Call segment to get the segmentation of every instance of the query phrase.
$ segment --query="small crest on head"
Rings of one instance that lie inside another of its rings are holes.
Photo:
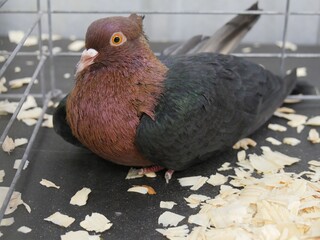
[[[138,24],[142,31],[143,27],[143,21],[145,17],[144,15],[138,15],[135,13],[134,13],[130,15],[129,18],[131,20],[135,22],[137,23],[135,24]]]

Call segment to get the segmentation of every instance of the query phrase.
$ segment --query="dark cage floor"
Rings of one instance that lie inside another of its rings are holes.
[[[229,177],[225,185],[229,185],[235,174],[234,169],[239,167],[237,163],[237,154],[239,150],[231,149],[208,161],[181,172],[175,172],[169,184],[165,182],[164,171],[160,172],[153,178],[144,177],[135,179],[125,179],[130,168],[113,164],[101,159],[89,151],[69,144],[56,135],[53,129],[39,126],[39,130],[34,136],[34,126],[28,126],[21,121],[15,119],[12,126],[7,134],[14,138],[27,138],[32,145],[23,145],[14,149],[10,154],[0,151],[0,170],[4,170],[5,176],[0,184],[0,188],[11,186],[13,190],[21,193],[22,199],[31,209],[30,214],[22,204],[13,213],[4,215],[4,219],[14,217],[14,223],[9,226],[1,226],[0,231],[3,235],[0,239],[16,240],[57,239],[68,231],[84,230],[80,225],[87,215],[97,212],[107,217],[113,225],[110,229],[102,233],[96,233],[89,230],[90,235],[100,235],[100,239],[166,239],[156,229],[165,227],[158,223],[159,216],[167,210],[186,217],[179,223],[179,227],[186,224],[191,232],[198,225],[188,222],[189,216],[199,213],[200,207],[190,208],[185,198],[193,194],[201,194],[214,199],[219,193],[222,186],[213,186],[207,183],[198,190],[192,190],[188,187],[181,187],[178,178],[194,176],[201,176],[208,177],[218,172]],[[305,126],[301,133],[297,133],[297,129],[287,125],[288,120],[274,116],[250,137],[257,142],[257,146],[247,149],[245,154],[254,154],[261,155],[261,146],[268,146],[273,150],[301,160],[285,168],[285,172],[293,172],[298,174],[305,171],[311,172],[308,162],[312,160],[320,161],[320,144],[307,141],[309,132],[313,128],[320,132],[319,126]],[[54,64],[55,87],[66,94],[74,84],[73,75],[74,68],[80,57],[79,52],[71,56],[56,56],[52,59],[47,59],[44,63],[43,79],[48,80],[52,77],[50,70],[50,65]],[[234,51],[239,55],[243,54],[242,49],[250,47],[252,56],[247,58],[264,66],[278,74],[281,59],[277,57],[262,57],[258,54],[279,54],[279,47],[272,45],[242,45]],[[320,89],[320,58],[311,57],[307,58],[291,57],[285,59],[285,68],[302,67],[307,68],[307,74],[298,79],[306,81]],[[8,67],[5,74],[7,81],[32,75],[39,60],[36,56],[25,54],[17,55]],[[319,92],[315,91],[311,98],[306,97],[298,103],[284,104],[284,106],[294,109],[299,114],[311,117],[320,116],[320,103]],[[52,214],[58,211],[76,219],[69,227],[65,228],[44,220]],[[91,189],[86,206],[75,206],[70,204],[71,197],[84,187]],[[30,93],[35,96],[39,106],[43,107],[42,94],[50,91],[50,82],[43,88],[41,81],[32,87]],[[11,89],[1,96],[1,101],[6,100],[18,102],[28,86],[16,89]],[[298,138],[302,142],[294,147],[286,144],[274,145],[265,139],[272,137],[281,141],[286,137]],[[126,192],[134,185],[146,185],[151,187],[156,191],[155,195]],[[306,55],[320,53],[320,46],[300,46],[295,54]],[[16,176],[17,170],[12,167],[16,159],[28,160],[29,164],[26,169]],[[15,48],[15,44],[9,42],[8,37],[0,37],[0,47],[9,51]],[[1,132],[5,132],[12,115],[0,115],[0,126]],[[285,132],[271,131],[267,125],[271,123],[278,124],[288,127]],[[62,51],[66,51],[70,40],[63,39],[55,41],[55,47],[60,47]],[[320,194],[319,181],[320,170],[318,165],[318,180],[314,183],[317,188],[318,213],[318,226],[320,227],[319,218]],[[42,179],[50,180],[61,188],[45,188],[39,183]],[[173,201],[177,204],[171,210],[160,208],[160,201]],[[161,51],[167,44],[157,43],[151,43],[153,50],[157,52]],[[226,162],[231,163],[231,169],[224,171],[217,170]],[[38,47],[22,47],[21,52],[35,52]],[[28,233],[22,233],[17,230],[22,226],[28,226],[32,231]],[[49,106],[45,113],[52,114],[54,108]],[[261,178],[262,174],[255,172],[254,176]],[[181,237],[173,237],[170,239],[188,239]],[[22,71],[14,71],[19,66]],[[4,66],[6,62],[1,62],[0,67]],[[42,45],[47,45],[48,41],[44,41]],[[59,98],[52,98],[55,103]],[[310,178],[303,176],[306,180]]]

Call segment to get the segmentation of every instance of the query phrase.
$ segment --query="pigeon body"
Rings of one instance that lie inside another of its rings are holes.
[[[231,146],[241,138],[250,134],[257,129],[270,118],[277,107],[281,105],[284,99],[293,88],[296,78],[295,71],[284,80],[258,65],[237,57],[213,53],[196,53],[189,55],[168,55],[161,62],[150,49],[142,28],[142,17],[133,14],[128,17],[114,17],[97,20],[89,26],[86,36],[86,49],[83,53],[77,68],[75,86],[62,102],[54,115],[54,125],[56,132],[69,142],[80,145],[80,143],[101,157],[122,165],[141,166],[159,165],[174,170],[181,170],[207,159]]]
[[[259,65],[234,56],[209,53],[201,53],[195,55],[169,58],[164,61],[169,69],[166,75],[163,93],[155,109],[155,121],[144,114],[137,129],[136,143],[140,151],[157,165],[176,170],[182,170],[194,164],[208,159],[218,153],[234,145],[238,140],[251,134],[269,119],[277,107],[281,105],[284,99],[292,89],[296,80],[296,74],[294,70],[285,80],[273,74]]]

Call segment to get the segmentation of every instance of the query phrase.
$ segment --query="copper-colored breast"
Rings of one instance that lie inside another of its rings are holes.
[[[152,116],[155,105],[162,89],[162,85],[159,79],[153,79],[156,83],[150,84],[140,81],[148,77],[140,75],[145,73],[131,75],[130,79],[120,79],[118,75],[113,75],[112,73],[100,70],[95,72],[87,72],[77,77],[77,81],[75,86],[68,98],[67,105],[67,120],[71,128],[74,135],[87,147],[95,153],[103,158],[122,165],[139,166],[147,166],[152,164],[149,160],[145,159],[138,151],[135,145],[135,137],[140,115],[144,113]],[[155,74],[155,76],[163,79],[164,72],[160,74]]]

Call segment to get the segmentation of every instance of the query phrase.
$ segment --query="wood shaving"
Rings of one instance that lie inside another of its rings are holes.
[[[34,61],[30,60],[29,60],[24,63],[28,66],[33,66],[34,65]]]
[[[47,119],[43,121],[42,125],[41,125],[42,127],[53,128],[53,115],[48,115],[47,113]]]
[[[318,166],[308,163],[310,164],[309,169],[311,171],[305,171],[297,175],[300,176],[305,175],[309,178],[311,182],[320,182],[320,166]],[[309,162],[314,163],[312,162],[316,160],[314,160],[313,160]]]
[[[283,113],[295,113],[296,111],[294,109],[286,107],[281,107],[277,109],[276,112]]]
[[[16,148],[17,147],[24,145],[28,143],[28,139],[24,138],[18,138],[14,140],[14,144]]]
[[[11,137],[7,136],[6,137],[2,145],[2,147],[3,151],[9,153],[13,151],[16,147],[21,146],[27,143],[28,143],[28,139],[24,138],[18,138],[14,140]]]
[[[32,126],[36,124],[37,122],[37,120],[33,119],[22,119],[22,123],[23,122],[28,126]]]
[[[53,47],[52,49],[52,53],[55,54],[56,54],[62,51],[62,48],[60,47]]]
[[[70,217],[64,214],[61,214],[60,212],[56,212],[43,220],[48,221],[60,226],[67,228],[68,227],[75,221],[75,218]]]
[[[307,68],[305,67],[300,67],[298,68],[297,69],[297,77],[306,77],[307,75]],[[287,74],[290,74],[291,72],[291,70],[289,70],[288,69]]]
[[[17,66],[14,68],[14,72],[16,73],[21,72],[21,67]]]
[[[23,104],[21,108],[22,111],[25,110],[32,108],[37,107],[37,104],[35,99],[32,95],[28,95],[25,102]]]
[[[287,131],[287,128],[284,126],[277,124],[268,124],[268,129],[275,131],[283,132]]]
[[[52,34],[51,37],[52,41],[56,41],[62,39],[62,36],[57,34]],[[41,39],[44,40],[49,40],[49,34],[45,33],[44,32],[41,36]]]
[[[71,75],[70,73],[66,73],[62,76],[66,79],[68,79],[72,76]]]
[[[314,160],[310,160],[308,163],[308,164],[318,167],[320,167],[320,161]]]
[[[145,173],[144,175],[149,178],[155,178],[157,176],[155,172],[148,172],[150,173]]]
[[[52,100],[50,100],[47,105],[48,108],[53,107],[54,107],[54,103],[55,104]]]
[[[8,113],[11,114],[13,113],[18,105],[18,103],[16,102],[10,102],[7,100],[3,100],[5,101],[0,101],[0,115],[7,115]]]
[[[312,118],[311,118],[305,123],[306,125],[315,126],[320,126],[320,116],[316,116]]]
[[[8,33],[9,41],[13,43],[19,44],[25,35],[23,31],[15,30],[10,30]],[[37,45],[38,41],[38,37],[36,36],[29,36],[24,43],[23,46],[32,46]]]
[[[208,238],[204,235],[206,235],[206,230],[208,230],[204,227],[195,227],[191,230],[193,231],[188,235],[188,240],[195,240],[202,239],[200,240],[205,240]]]
[[[309,132],[308,138],[307,138],[310,142],[314,144],[319,143],[320,143],[320,139],[319,132],[315,129],[311,129]]]
[[[0,226],[11,226],[15,221],[13,217],[9,217],[11,218],[3,218],[0,223]]]
[[[13,166],[13,169],[18,169],[20,165],[22,160],[20,159],[16,159]],[[29,162],[27,159],[23,168],[24,171],[28,166],[29,164]]]
[[[284,44],[283,41],[277,41],[276,43],[276,47],[277,45],[280,49],[281,48],[285,47],[283,48],[293,51],[297,51],[297,47],[298,49],[297,45],[291,42],[287,41]]]
[[[160,208],[172,209],[175,205],[176,205],[178,204],[172,201],[161,201],[160,204]]]
[[[67,232],[63,235],[61,235],[61,240],[101,240],[100,235],[89,235],[88,231],[80,230],[78,231],[71,231]]]
[[[278,112],[275,112],[274,115],[281,118],[284,118],[290,121],[287,124],[292,127],[298,127],[300,125],[305,124],[308,117],[304,115],[298,114],[290,114]]]
[[[278,140],[272,137],[268,137],[267,139],[266,137],[266,141],[267,141],[274,145],[280,145],[283,143]]]
[[[148,189],[147,193],[150,195],[155,195],[156,193],[156,191],[154,190],[155,189],[150,186],[146,185],[142,185],[142,187],[144,187]]]
[[[194,190],[195,191],[199,189],[207,182],[208,178],[209,177],[201,177],[190,189],[190,190]]]
[[[31,77],[24,77],[26,78],[22,78],[11,80],[9,81],[9,85],[11,89],[21,88],[22,86],[30,83],[32,79]],[[35,79],[34,84],[36,84],[39,82],[36,80]]]
[[[4,170],[0,170],[0,183],[2,183],[4,179],[5,175],[5,171]]]
[[[189,232],[189,229],[187,225],[183,225],[181,226],[168,228],[166,229],[155,229],[164,236],[165,236],[169,239],[185,239],[187,236]]]
[[[130,168],[125,179],[131,179],[140,178],[144,176],[151,178],[153,178],[157,176],[155,172],[143,173],[141,173],[141,169],[134,168]]]
[[[245,47],[244,49],[243,47],[241,51],[244,53],[249,53],[253,50],[252,49],[251,47]]]
[[[226,162],[224,163],[223,163],[221,167],[216,170],[218,171],[227,171],[232,169],[231,164],[230,162]]]
[[[245,150],[242,150],[238,152],[237,155],[237,159],[240,163],[241,162],[245,161],[246,157],[246,153]]]
[[[42,112],[42,109],[39,107],[35,107],[37,108],[33,108],[28,110],[24,110],[20,111],[17,117],[18,120],[27,119],[37,119],[41,116]]]
[[[91,189],[85,187],[80,190],[71,198],[70,203],[70,204],[79,206],[83,206],[86,205],[88,199],[88,195],[91,193]]]
[[[179,178],[178,180],[181,186],[191,186],[190,190],[197,190],[203,186],[206,182],[208,179],[208,177],[196,176],[191,177]]]
[[[251,145],[251,147],[255,147],[257,144],[253,139],[249,138],[245,138],[240,140],[235,144],[234,143],[233,149],[238,149],[243,148],[241,149],[247,150]]]
[[[207,182],[207,183],[212,185],[215,186],[221,185],[227,182],[228,181],[228,177],[223,175],[219,173],[218,173],[211,175]]]
[[[188,177],[178,178],[178,180],[179,182],[182,187],[188,186],[192,186],[203,176],[190,176],[192,177]]]
[[[189,216],[188,221],[189,223],[194,224],[205,227],[209,227],[210,225],[210,219],[208,215],[209,214],[203,213],[199,213],[194,215]]]
[[[181,221],[186,217],[169,211],[166,211],[160,215],[158,219],[158,224],[162,224],[164,227],[173,226],[177,226],[179,223]]]
[[[82,40],[77,40],[73,42],[68,45],[68,50],[73,51],[79,51],[85,47],[85,42]]]
[[[3,76],[0,80],[0,93],[3,93],[8,91],[7,87],[4,86],[4,85],[6,82],[6,78],[4,77]]]
[[[297,77],[306,77],[307,75],[307,68],[305,67],[300,67],[298,68],[297,69]]]
[[[143,186],[134,186],[130,188],[126,191],[129,192],[133,192],[143,194],[147,194],[149,189],[147,187]]]
[[[12,195],[7,208],[5,212],[5,215],[11,214],[12,213],[17,209],[19,205],[26,205],[24,206],[28,205],[24,203],[21,197],[21,193],[16,191],[14,191]],[[0,187],[0,205],[1,207],[7,194],[9,189],[9,187]],[[26,206],[27,210],[29,209]]]
[[[108,219],[103,215],[99,213],[92,213],[90,217],[88,214],[85,218],[86,219],[79,223],[81,227],[88,231],[94,231],[98,233],[101,232],[103,232],[111,228],[112,224],[109,219]]]
[[[29,233],[33,230],[31,228],[24,226],[22,226],[18,229],[16,230],[19,232],[27,234],[25,233]]]
[[[4,56],[0,55],[0,63],[4,62],[4,60],[5,62],[7,58]]]
[[[127,174],[125,179],[131,179],[140,178],[144,176],[143,174],[140,174],[140,169],[134,168],[130,168]]]
[[[249,156],[249,160],[254,169],[255,169],[259,172],[266,173],[275,173],[282,169],[287,165],[290,165],[299,161],[301,160],[298,158],[291,157],[276,151],[271,151],[271,150],[267,148],[263,148],[263,153],[260,157],[256,154],[250,154]]]
[[[192,208],[194,208],[198,206],[203,202],[211,198],[209,197],[204,195],[198,194],[192,194],[188,197],[184,199],[188,202],[188,206]]]
[[[22,203],[29,214],[30,212],[31,214],[31,208],[27,203],[23,202]]]
[[[300,125],[298,126],[297,127],[297,133],[300,134],[303,130],[305,127],[304,125]]]
[[[291,137],[287,137],[283,139],[283,143],[286,144],[293,146],[295,146],[299,144],[300,143],[302,142],[298,139]]]
[[[2,147],[3,151],[9,153],[14,150],[15,146],[14,141],[11,137],[7,136],[6,137],[3,143],[2,142]]]
[[[60,189],[60,186],[58,186],[54,183],[46,179],[42,179],[40,182],[40,184],[46,187],[51,188],[49,187]]]

